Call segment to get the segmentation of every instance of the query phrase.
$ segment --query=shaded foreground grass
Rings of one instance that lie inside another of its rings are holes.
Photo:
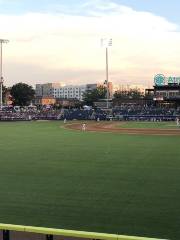
[[[0,145],[0,222],[7,223],[81,230],[144,236],[175,239],[180,239],[180,209],[179,205],[180,201],[180,138],[176,136],[133,136],[108,133],[96,133],[72,131],[61,128],[59,122],[32,123],[0,123],[0,132],[1,136]]]

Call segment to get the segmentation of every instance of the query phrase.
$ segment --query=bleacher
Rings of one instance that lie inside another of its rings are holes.
[[[89,109],[91,110],[83,109],[76,109],[78,108],[70,109],[65,109],[55,110],[51,109],[41,110],[31,111],[33,110],[27,111],[18,111],[20,112],[12,111],[0,111],[0,121],[16,121],[39,120],[64,120],[62,119],[71,120],[101,120],[99,121],[112,119],[121,120],[132,120],[163,121],[167,121],[174,120],[178,117],[180,117],[180,109],[170,108],[163,108],[151,106],[129,105],[123,105],[112,109],[111,114],[105,110],[99,109]]]

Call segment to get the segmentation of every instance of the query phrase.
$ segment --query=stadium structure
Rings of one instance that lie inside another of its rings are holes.
[[[154,88],[152,89],[146,89],[146,96],[149,96],[156,106],[163,106],[168,105],[174,107],[179,107],[180,105],[180,77],[173,77],[171,76],[167,77],[162,74],[157,74],[154,78]]]

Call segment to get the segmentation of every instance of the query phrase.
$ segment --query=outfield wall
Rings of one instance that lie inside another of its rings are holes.
[[[72,230],[58,229],[49,228],[37,227],[18,225],[4,224],[0,224],[0,239],[5,240],[27,240],[31,239],[36,240],[44,239],[48,240],[77,239],[109,240],[161,240],[159,239],[142,237],[128,236],[114,234],[97,233],[93,232],[77,231]]]

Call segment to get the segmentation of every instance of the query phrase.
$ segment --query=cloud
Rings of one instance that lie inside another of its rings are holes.
[[[135,11],[134,9],[109,1],[90,1],[79,5],[73,13],[65,11],[59,6],[57,13],[45,13],[31,12],[21,15],[0,15],[0,35],[4,38],[10,39],[10,43],[4,47],[5,75],[6,73],[9,85],[20,80],[27,81],[26,74],[28,77],[28,82],[32,81],[32,85],[37,82],[58,80],[64,82],[73,81],[73,73],[75,81],[84,82],[88,82],[104,81],[105,57],[105,52],[100,46],[100,39],[103,37],[109,37],[113,38],[113,46],[109,51],[110,79],[116,82],[126,81],[127,82],[145,82],[153,79],[153,75],[159,72],[171,72],[175,74],[180,74],[178,69],[180,52],[179,43],[180,38],[179,27],[175,24],[170,22],[166,19],[148,12]],[[13,64],[20,67],[12,68]]]

